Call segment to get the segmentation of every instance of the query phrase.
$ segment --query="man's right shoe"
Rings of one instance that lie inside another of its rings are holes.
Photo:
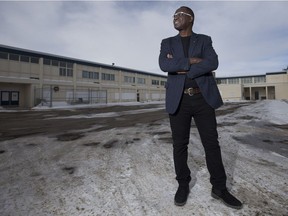
[[[189,185],[187,186],[179,186],[176,193],[174,198],[174,202],[176,206],[182,206],[186,204],[188,196],[190,192]]]

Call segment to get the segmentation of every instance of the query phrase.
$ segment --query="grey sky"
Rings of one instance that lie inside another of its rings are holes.
[[[179,6],[186,5],[192,8],[195,14],[195,21],[193,29],[196,33],[208,34],[212,37],[214,47],[219,56],[220,65],[216,73],[218,77],[263,74],[267,72],[276,72],[280,71],[288,66],[288,20],[287,15],[288,1],[282,1],[189,1],[79,1],[4,1],[0,1],[0,18],[1,22],[0,39],[1,44],[92,61],[107,64],[114,64],[118,66],[162,74],[158,65],[158,58],[161,40],[179,33],[172,26],[172,15]]]

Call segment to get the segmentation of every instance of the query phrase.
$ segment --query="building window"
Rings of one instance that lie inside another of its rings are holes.
[[[114,74],[110,74],[102,73],[101,75],[101,79],[104,80],[115,81],[115,75]]]
[[[67,67],[67,76],[72,77],[73,77],[73,69],[68,69]]]
[[[73,69],[61,68],[63,67],[59,68],[59,75],[62,76],[73,77]]]
[[[52,60],[52,65],[55,66],[59,66],[59,61],[55,60]]]
[[[9,56],[9,60],[19,61],[19,55],[15,54],[10,54]]]
[[[9,60],[19,61],[20,60],[21,62],[25,62],[30,63],[28,62],[39,64],[39,58],[37,57],[32,57],[24,55],[12,54],[11,54],[4,52],[0,52],[0,59],[8,59],[9,56]]]
[[[239,84],[239,78],[228,78],[228,84]]]
[[[161,81],[160,84],[161,86],[165,86],[166,85],[166,81]]]
[[[87,71],[82,71],[82,78],[89,78],[89,72]]]
[[[82,72],[82,78],[93,79],[99,79],[99,72],[85,71],[84,69]]]
[[[43,64],[46,65],[51,65],[51,60],[49,59],[44,58],[43,60]]]
[[[89,72],[89,78],[92,79],[99,79],[99,72]]]
[[[241,83],[243,84],[252,83],[252,77],[244,77],[246,78],[241,78]]]
[[[137,78],[137,83],[140,84],[145,84],[146,82],[145,83],[145,78]]]
[[[8,53],[2,52],[0,52],[0,59],[8,59]]]
[[[265,83],[266,81],[266,77],[264,76],[260,76],[258,77],[254,77],[254,83]]]
[[[73,63],[71,63],[67,62],[67,68],[73,68]]]
[[[60,62],[60,67],[65,67],[66,69],[66,62]]]
[[[37,57],[31,57],[30,60],[31,63],[39,64],[39,58]]]
[[[152,80],[152,85],[159,85],[159,80]]]
[[[135,77],[124,76],[124,82],[129,83],[135,83]]]
[[[227,84],[227,79],[216,79],[218,85],[219,84]]]
[[[30,60],[31,59],[27,56],[20,56],[20,61],[25,62],[29,62]]]
[[[59,68],[59,75],[62,76],[66,76],[67,72],[66,74],[66,68]]]

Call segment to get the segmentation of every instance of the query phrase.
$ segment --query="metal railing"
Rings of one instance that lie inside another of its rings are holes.
[[[50,85],[52,86],[43,86],[43,88],[35,88],[34,97],[34,105],[36,106],[38,105],[54,107],[57,104],[75,105],[80,104],[100,104],[107,103],[107,91],[94,88],[81,88],[73,89],[68,87],[62,86],[54,86]]]

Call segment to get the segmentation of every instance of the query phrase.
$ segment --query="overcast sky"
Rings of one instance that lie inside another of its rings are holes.
[[[0,44],[75,58],[111,65],[113,62],[117,66],[161,74],[158,63],[161,39],[179,34],[172,26],[172,16],[177,8],[183,5],[191,7],[195,14],[194,32],[208,35],[212,37],[213,45],[218,54],[220,63],[216,73],[216,77],[251,75],[255,75],[281,71],[288,66],[288,1],[189,1],[78,1],[48,1],[44,2],[36,1],[0,1]]]

